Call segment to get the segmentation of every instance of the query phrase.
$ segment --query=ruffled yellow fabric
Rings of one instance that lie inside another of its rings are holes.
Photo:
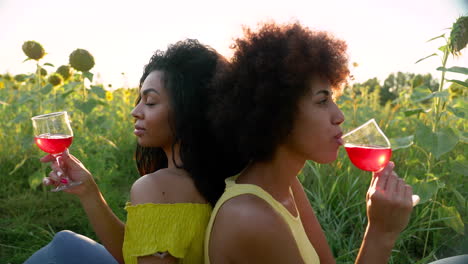
[[[180,259],[180,263],[187,264],[199,264],[203,263],[203,243],[205,230],[210,217],[212,209],[209,204],[193,204],[189,203],[167,204],[152,204],[152,203],[133,205],[128,202],[124,209],[127,211],[127,218],[123,248],[123,255],[126,264],[137,264],[137,257],[151,255],[157,252],[168,252],[173,256]]]

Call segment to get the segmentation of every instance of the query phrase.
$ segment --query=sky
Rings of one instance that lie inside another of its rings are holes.
[[[145,65],[155,50],[165,50],[168,44],[187,38],[195,38],[211,46],[228,58],[233,54],[229,48],[234,38],[242,36],[242,26],[255,27],[258,23],[272,20],[281,23],[297,21],[312,29],[328,31],[347,42],[350,62],[355,62],[360,66],[352,68],[352,73],[358,83],[376,77],[382,82],[392,72],[430,73],[438,79],[441,73],[434,70],[442,63],[437,56],[416,64],[417,60],[437,51],[438,47],[445,44],[443,39],[427,42],[430,38],[446,33],[459,16],[468,14],[468,0],[272,0],[163,0],[135,0],[131,1],[111,0],[0,0],[0,74],[8,72],[12,74],[29,73],[35,71],[35,63],[31,61],[23,62],[26,57],[20,48],[26,40],[35,40],[42,44],[47,54],[40,63],[50,62],[57,67],[68,62],[69,53],[78,48],[86,49],[93,54],[96,64],[92,71],[95,75],[95,82],[114,87],[136,87]],[[449,59],[448,66],[468,66],[468,47],[463,56]]]

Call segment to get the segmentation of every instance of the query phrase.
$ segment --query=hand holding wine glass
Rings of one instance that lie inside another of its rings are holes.
[[[392,153],[391,145],[388,139],[377,124],[373,118],[362,125],[344,135],[342,138],[344,142],[344,146],[351,161],[355,166],[362,170],[374,172],[374,175],[383,170],[390,160]],[[412,195],[413,207],[418,203],[420,199],[418,195]]]
[[[74,194],[81,198],[82,197],[90,197],[94,194],[99,193],[99,190],[96,184],[92,175],[82,163],[67,150],[63,152],[61,162],[61,166],[58,165],[53,155],[46,155],[39,160],[44,163],[51,163],[50,166],[53,170],[49,173],[49,177],[45,178],[44,184],[47,185],[53,184],[59,182],[60,178],[59,174],[65,174],[73,181],[83,182],[81,184],[65,190],[64,191],[68,193]]]
[[[36,116],[32,117],[35,143],[40,149],[52,155],[55,159],[58,166],[61,167],[61,163],[62,153],[72,144],[73,138],[73,132],[71,128],[67,112],[63,111],[64,112],[58,112]],[[74,182],[63,173],[59,173],[59,183],[56,188],[51,190],[51,191],[55,192],[70,188],[70,187],[81,184],[81,182]]]

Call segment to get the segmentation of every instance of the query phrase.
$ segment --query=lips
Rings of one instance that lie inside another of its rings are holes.
[[[145,128],[141,127],[142,126],[135,125],[134,134],[137,136],[142,136],[145,132]]]
[[[343,133],[341,132],[340,132],[336,135],[334,136],[336,137],[334,137],[339,145],[344,145],[344,142],[342,138]]]

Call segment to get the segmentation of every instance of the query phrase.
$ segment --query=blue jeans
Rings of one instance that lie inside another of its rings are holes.
[[[442,259],[429,263],[430,264],[468,264],[468,255],[458,255],[460,256],[456,256]]]
[[[76,264],[82,263],[97,264],[119,264],[108,251],[102,245],[87,237],[80,235],[68,230],[64,230],[57,233],[51,242],[32,255],[24,264],[59,264],[63,263]]]

